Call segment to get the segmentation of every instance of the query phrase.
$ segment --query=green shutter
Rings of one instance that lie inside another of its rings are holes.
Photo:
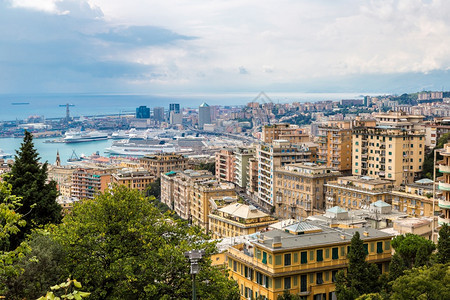
[[[319,250],[317,250],[317,262],[319,262],[323,261],[323,250],[321,249]]]
[[[303,252],[301,252],[301,264],[306,264],[308,262],[307,257],[307,252],[305,251]]]
[[[282,263],[282,256],[280,255],[275,255],[275,265],[281,265]]]
[[[390,241],[385,241],[385,250],[390,250]]]
[[[330,252],[329,248],[326,248],[325,251],[325,258],[329,258],[329,252]]]
[[[364,244],[363,246],[365,251],[365,255],[366,254],[370,253],[368,251],[368,244]]]
[[[281,289],[282,281],[282,279],[280,278],[275,278],[275,282],[274,287],[276,289]]]
[[[339,259],[339,252],[338,254],[339,250],[338,252],[339,249],[336,247],[334,248],[332,248],[332,259]]]
[[[383,243],[381,242],[377,242],[377,252],[378,254],[383,253]]]
[[[312,261],[314,260],[314,250],[312,250],[311,249],[310,254],[309,260]]]
[[[267,254],[264,250],[263,252],[263,256],[262,261],[263,264],[267,264]]]
[[[293,263],[298,263],[298,252],[294,252],[293,259]]]

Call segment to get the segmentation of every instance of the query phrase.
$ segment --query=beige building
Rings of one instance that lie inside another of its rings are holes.
[[[346,172],[350,172],[352,168],[352,127],[351,121],[330,121],[325,125],[319,126],[319,145],[318,158],[317,162],[331,168],[334,168],[339,171]]]
[[[386,113],[376,113],[372,116],[375,118],[377,125],[382,126],[399,128],[407,130],[413,130],[411,129],[420,130],[424,130],[424,124],[423,122],[424,116],[418,115],[410,115],[402,111],[394,112],[391,111]],[[367,126],[373,126],[372,124]]]
[[[122,169],[112,174],[112,178],[111,183],[113,184],[124,185],[131,189],[137,190],[141,192],[145,192],[149,185],[156,180],[156,176],[145,170]]]
[[[230,182],[234,182],[235,172],[235,158],[233,150],[229,149],[223,149],[218,152],[216,152],[215,157],[215,167],[217,181],[218,180]]]
[[[404,219],[399,219],[393,222],[393,227],[394,231],[399,235],[403,235],[409,233],[419,235],[431,241],[433,230],[432,232],[433,224],[432,225],[433,218],[406,218]]]
[[[392,195],[390,193],[393,188],[392,182],[386,180],[376,179],[366,176],[362,177],[358,176],[348,176],[344,177],[340,177],[334,181],[330,181],[325,184],[326,188],[326,207],[331,208],[337,206],[345,208],[348,210],[353,209],[369,209],[371,204],[381,200],[382,201],[390,204]]]
[[[277,124],[267,125],[262,128],[262,141],[265,143],[271,143],[275,140],[282,140],[280,139],[287,140],[293,144],[299,144],[306,143],[310,141],[309,134],[306,133],[296,125],[281,123],[283,124]]]
[[[437,178],[439,190],[442,192],[442,196],[439,200],[439,207],[441,210],[441,214],[438,219],[438,223],[441,225],[445,223],[450,224],[450,143],[444,145],[444,147],[440,153],[444,158],[436,163],[439,165],[439,170],[444,176]]]
[[[160,177],[162,173],[166,173],[172,171],[178,171],[187,169],[188,163],[188,159],[181,154],[171,153],[164,153],[166,154],[151,155],[147,155],[139,159],[140,167],[144,168],[157,177]]]
[[[191,212],[190,211],[191,200],[193,195],[193,187],[195,182],[208,181],[214,179],[214,175],[208,171],[204,170],[195,171],[193,170],[185,170],[177,172],[172,171],[161,175],[161,201],[174,210],[177,215],[186,220],[190,219]]]
[[[326,166],[320,166],[313,163],[296,163],[277,168],[274,173],[274,190],[276,202],[275,209],[276,216],[287,219],[287,218],[296,219],[305,218],[313,214],[322,213],[325,209],[325,191],[324,186],[327,182],[336,180],[341,173]]]
[[[266,230],[269,225],[278,221],[276,219],[252,206],[239,203],[234,203],[213,211],[208,215],[209,223],[209,231],[213,238],[233,237],[238,236],[251,234],[265,230]]]
[[[73,173],[78,169],[74,166],[63,166],[59,165],[59,166],[50,165],[48,171],[48,181],[54,180],[57,184],[57,188],[61,196],[65,196],[66,198],[70,198],[71,196],[72,179]]]
[[[274,172],[278,167],[282,167],[286,165],[295,163],[314,162],[316,161],[316,145],[310,143],[301,145],[293,144],[286,140],[275,140],[270,144],[263,143],[257,146],[258,176],[258,188],[257,195],[258,203],[265,208],[270,209],[274,206],[274,201],[275,197],[274,190]]]
[[[405,185],[407,186],[401,186],[395,187],[391,193],[392,195],[392,204],[394,209],[407,214],[413,217],[434,217],[433,208],[434,207],[435,212],[439,212],[439,209],[437,201],[433,204],[433,181],[428,179],[422,179],[410,184]]]
[[[249,160],[255,156],[255,150],[253,146],[249,148],[239,148],[235,149],[234,154],[234,183],[241,188],[245,189],[247,187],[247,183],[249,170]]]
[[[190,205],[190,219],[191,223],[205,229],[205,231],[208,231],[208,220],[209,222],[208,216],[211,210],[211,205],[210,200],[214,198],[230,196],[228,197],[236,197],[235,185],[232,183],[221,182],[214,180],[210,180],[208,181],[203,181],[195,182],[193,186],[192,191]]]
[[[415,181],[420,175],[425,153],[425,138],[424,130],[420,129],[409,129],[386,126],[358,127],[353,130],[353,164],[352,171],[353,175],[361,175],[384,179],[391,181],[397,185],[411,183]]]

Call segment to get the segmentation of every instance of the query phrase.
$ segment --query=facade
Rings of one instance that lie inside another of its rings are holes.
[[[94,197],[108,189],[109,185],[111,181],[111,169],[103,169],[83,168],[79,168],[75,170],[72,176],[72,181],[71,196],[80,199],[94,199]]]
[[[440,191],[442,192],[442,196],[439,200],[439,207],[441,210],[441,214],[438,219],[439,226],[445,223],[450,224],[450,143],[445,144],[443,149],[440,153],[443,157],[443,159],[437,163],[439,166],[439,170],[444,176],[437,178],[439,182],[438,186]]]
[[[378,113],[373,115],[376,121],[377,125],[389,127],[399,128],[407,130],[416,129],[414,130],[424,129],[423,120],[425,116],[417,115],[411,115],[406,113],[402,111],[395,112],[391,112],[385,113]]]
[[[238,284],[242,299],[253,299],[260,296],[264,299],[274,300],[286,291],[302,296],[306,299],[336,299],[335,288],[336,273],[340,270],[345,269],[348,265],[347,254],[351,239],[355,232],[358,231],[368,253],[367,261],[376,264],[382,272],[386,272],[391,258],[391,235],[371,228],[343,229],[339,230],[317,224],[313,222],[300,222],[280,230],[275,229],[260,235],[260,239],[228,248],[226,255],[227,266],[231,276]]]
[[[247,185],[246,187],[247,193],[252,195],[256,193],[257,193],[258,187],[258,161],[256,157],[251,157],[253,158],[249,158],[248,164],[247,181]]]
[[[339,171],[346,172],[350,172],[352,168],[352,130],[350,121],[329,121],[327,124],[319,126],[319,142],[318,163],[326,165],[327,167],[334,168]]]
[[[381,200],[382,201],[390,204],[392,196],[390,193],[393,188],[392,182],[386,180],[376,179],[369,177],[347,176],[338,178],[334,181],[330,181],[325,184],[326,188],[326,207],[331,208],[337,206],[348,209],[369,209],[371,204]]]
[[[254,148],[238,148],[234,150],[234,183],[241,188],[246,188],[247,184],[249,168],[249,160],[255,156]]]
[[[391,192],[392,196],[392,204],[394,209],[407,214],[413,217],[432,217],[436,214],[432,211],[434,207],[435,212],[439,212],[438,202],[433,203],[433,181],[428,179],[422,179],[402,187],[397,187]]]
[[[154,108],[153,109],[153,114],[154,120],[160,122],[164,122],[165,120],[165,118],[164,107],[156,107]]]
[[[193,187],[195,182],[199,182],[213,180],[214,176],[209,171],[203,170],[196,171],[192,170],[185,170],[177,172],[172,171],[161,175],[161,201],[174,210],[177,215],[186,220],[190,219],[191,212],[190,211],[190,205],[193,194]]]
[[[294,163],[311,162],[315,162],[316,158],[316,149],[305,145],[292,144],[286,140],[274,140],[273,143],[269,144],[262,143],[258,145],[256,153],[258,164],[258,189],[257,193],[258,203],[264,207],[270,209],[275,205],[274,201],[275,197],[274,190],[274,171],[279,167]]]
[[[221,208],[220,208],[211,212],[208,217],[209,221],[209,232],[215,239],[227,237],[232,237],[251,234],[268,229],[266,228],[277,221],[276,219],[252,206],[239,203],[234,203]]]
[[[447,119],[441,118],[435,118],[435,119],[431,124],[427,124],[425,128],[426,128],[426,146],[427,146],[431,148],[437,147],[436,146],[440,138],[441,137],[445,134],[449,133],[450,131],[450,119],[446,118]]]
[[[211,112],[209,104],[203,103],[199,106],[199,118],[198,127],[201,129],[203,129],[205,124],[211,124]]]
[[[374,177],[391,181],[397,185],[411,183],[418,179],[422,170],[422,166],[425,153],[425,131],[421,129],[393,127],[381,125],[374,127],[358,127],[353,130],[353,157],[352,161],[353,165],[352,170],[353,175],[358,175]]]
[[[180,113],[181,112],[180,108],[180,104],[176,103],[172,103],[170,104],[169,105],[169,112],[173,112],[172,111],[176,113]]]
[[[293,144],[298,144],[310,142],[309,135],[304,133],[297,125],[294,125],[282,123],[283,124],[279,124],[267,125],[262,128],[262,141],[265,143],[271,143],[275,140],[281,140],[279,139],[287,140]]]
[[[72,177],[73,173],[78,169],[73,166],[64,166],[58,165],[60,166],[49,166],[48,175],[48,180],[51,181],[51,180],[55,181],[57,185],[57,189],[60,195],[64,196],[67,198],[71,198]]]
[[[139,159],[140,167],[145,169],[149,171],[149,172],[157,177],[160,177],[162,173],[166,173],[172,171],[176,171],[183,170],[187,169],[188,163],[188,159],[181,154],[171,153],[163,153],[165,154],[151,155],[146,155]]]
[[[225,181],[230,182],[234,182],[235,174],[235,160],[234,151],[231,149],[223,149],[215,153],[215,164],[216,176],[217,180]]]
[[[296,163],[277,168],[274,173],[274,187],[276,203],[275,208],[275,213],[277,217],[284,218],[299,219],[307,217],[314,214],[321,213],[325,210],[325,190],[324,186],[327,182],[336,180],[341,173],[326,166],[320,166],[313,163]]]
[[[137,108],[136,109],[136,118],[141,119],[146,119],[150,118],[150,108],[149,108],[145,106],[141,106]]]
[[[233,183],[229,183],[219,182],[215,180],[210,180],[208,181],[199,181],[194,183],[193,185],[190,204],[190,219],[193,225],[199,226],[207,231],[209,227],[207,222],[209,221],[208,216],[211,210],[210,200],[214,198],[223,197],[236,197],[235,187]]]
[[[122,169],[112,174],[112,178],[111,183],[113,184],[124,185],[131,189],[137,190],[141,192],[145,192],[149,185],[156,180],[156,176],[152,174],[145,170]]]

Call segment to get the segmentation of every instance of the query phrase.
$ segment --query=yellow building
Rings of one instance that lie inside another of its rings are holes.
[[[52,180],[56,182],[58,191],[59,191],[60,195],[67,197],[71,197],[72,177],[73,173],[78,169],[74,166],[49,165],[48,176],[48,180],[50,181]]]
[[[210,199],[229,196],[230,197],[236,197],[235,185],[231,183],[219,182],[215,180],[210,180],[208,181],[204,181],[196,182],[193,184],[191,196],[189,216],[192,224],[199,226],[207,231],[209,227],[207,222],[209,221],[208,216],[210,214],[211,208]]]
[[[347,176],[345,177],[340,177],[335,181],[330,181],[325,184],[327,190],[326,195],[326,207],[329,208],[336,206],[342,207],[348,209],[369,209],[370,204],[380,200],[390,204],[391,202],[391,193],[393,186],[391,182],[386,180],[376,179],[366,176],[362,177],[356,176]]]
[[[305,143],[310,141],[309,135],[303,132],[297,125],[293,125],[284,123],[280,124],[265,125],[262,129],[262,141],[265,143],[271,143],[275,140],[281,140],[279,139],[287,140],[293,144],[298,144]]]
[[[413,217],[434,217],[433,208],[433,181],[428,179],[421,179],[412,184],[408,184],[404,186],[397,187],[391,192],[392,196],[392,204],[394,209],[407,214]],[[435,212],[440,212],[437,201],[434,204],[434,208]]]
[[[139,159],[140,167],[144,168],[153,174],[157,177],[161,177],[161,174],[166,173],[172,171],[176,171],[183,170],[187,169],[188,163],[188,159],[181,154],[171,153],[164,153],[166,154],[152,155],[147,155]]]
[[[124,185],[131,189],[137,190],[141,192],[144,192],[150,184],[156,180],[156,176],[152,174],[145,170],[122,169],[117,172],[112,174],[112,178],[111,183],[113,184]]]
[[[439,168],[439,172],[443,173],[443,176],[436,179],[440,182],[438,186],[440,191],[442,192],[442,196],[439,200],[439,207],[441,210],[441,214],[438,219],[439,226],[445,223],[450,224],[450,143],[445,144],[443,149],[440,153],[444,158],[438,162]]]
[[[311,215],[324,212],[325,206],[325,190],[324,186],[327,182],[336,180],[341,173],[332,169],[331,167],[317,165],[313,163],[296,163],[277,168],[274,173],[274,189],[276,201],[275,210],[276,216],[287,219],[288,218],[296,219],[305,218]]]
[[[259,210],[255,207],[239,203],[233,203],[231,204],[213,211],[209,214],[209,232],[213,238],[233,237],[238,236],[252,234],[266,229],[269,225],[277,222],[277,220],[269,215]]]
[[[260,296],[264,299],[275,299],[285,291],[302,296],[306,299],[335,299],[335,281],[337,272],[348,267],[347,254],[351,239],[356,231],[358,231],[368,254],[367,261],[377,264],[382,272],[387,271],[389,262],[391,258],[391,248],[390,243],[392,235],[370,228],[342,229],[338,230],[311,222],[300,222],[287,227],[283,231],[275,229],[261,234],[258,240],[228,248],[227,254],[227,265],[231,276],[238,284],[242,299],[252,299]]]
[[[409,129],[386,126],[377,126],[375,127],[358,127],[353,130],[353,163],[352,174],[373,177],[390,180],[396,185],[411,183],[418,179],[422,170],[422,166],[425,152],[425,131],[421,129]]]

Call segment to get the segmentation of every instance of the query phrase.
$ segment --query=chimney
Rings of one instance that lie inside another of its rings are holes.
[[[369,232],[368,231],[364,231],[363,234],[364,236],[368,237],[369,236]]]
[[[281,236],[275,236],[274,238],[273,236],[272,247],[275,248],[280,248],[282,247]]]
[[[341,234],[340,237],[343,241],[344,240],[346,239],[345,235]]]

